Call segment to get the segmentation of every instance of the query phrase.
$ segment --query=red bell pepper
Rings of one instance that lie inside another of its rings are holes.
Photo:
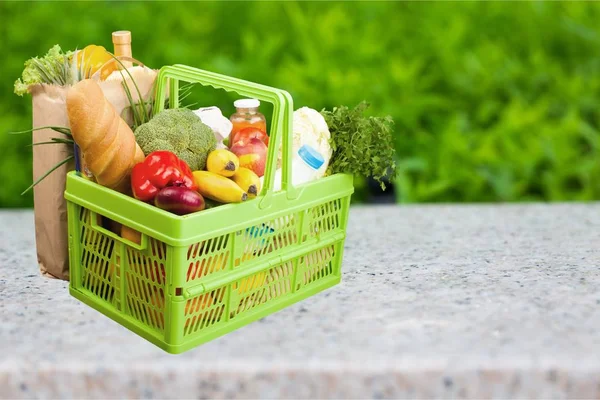
[[[191,169],[186,162],[178,158],[174,153],[167,151],[156,151],[149,154],[144,161],[135,165],[131,173],[131,182],[133,194],[136,199],[147,202],[152,201],[161,189],[168,186],[182,186],[193,190],[197,189]]]

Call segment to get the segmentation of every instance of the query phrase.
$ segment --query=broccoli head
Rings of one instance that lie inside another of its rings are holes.
[[[167,109],[157,114],[148,122],[139,126],[135,131],[135,138],[145,155],[157,150],[167,150],[173,152],[181,159],[187,162],[193,171],[205,169],[208,154],[216,148],[217,141],[211,128],[203,123],[193,111],[185,108],[178,109]]]

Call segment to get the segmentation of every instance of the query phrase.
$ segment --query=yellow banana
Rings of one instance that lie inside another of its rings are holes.
[[[198,187],[198,192],[203,196],[222,203],[232,203],[245,201],[247,198],[247,193],[233,181],[218,174],[207,171],[194,171],[193,174],[195,182]]]
[[[251,291],[260,287],[265,284],[266,276],[266,272],[262,272],[244,279],[240,281],[238,289],[238,282],[234,283],[233,288],[238,290],[239,294],[243,295],[247,292]]]
[[[207,160],[207,171],[215,173],[227,177],[233,176],[237,171],[239,167],[239,160],[237,156],[233,153],[225,149],[218,149],[209,153]]]
[[[260,192],[260,178],[253,171],[249,169],[244,167],[240,167],[237,172],[233,175],[231,179],[239,186],[248,193],[248,198],[253,198],[257,196]]]

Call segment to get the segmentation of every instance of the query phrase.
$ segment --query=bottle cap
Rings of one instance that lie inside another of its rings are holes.
[[[299,149],[298,154],[302,160],[306,162],[309,166],[316,170],[318,170],[324,163],[324,159],[318,151],[312,147],[308,145],[304,145]]]
[[[113,44],[130,44],[132,40],[131,37],[131,32],[129,31],[116,31],[112,33],[112,38]]]
[[[241,99],[234,101],[234,106],[237,108],[258,108],[260,105],[260,101],[257,99]]]

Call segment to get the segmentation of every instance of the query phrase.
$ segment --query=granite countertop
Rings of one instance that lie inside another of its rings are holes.
[[[114,398],[118,397],[171,398],[399,398],[461,397],[466,398],[599,398],[600,392],[600,203],[583,204],[521,205],[407,206],[354,207],[351,211],[341,284],[232,333],[181,355],[170,355],[69,296],[66,282],[40,277],[35,255],[32,211],[0,211],[0,398]]]

